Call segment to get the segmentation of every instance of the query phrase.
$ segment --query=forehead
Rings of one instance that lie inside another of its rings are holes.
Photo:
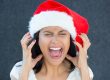
[[[58,31],[62,31],[69,32],[61,27],[57,26],[48,26],[46,27],[41,29],[40,31],[52,31],[50,32]]]

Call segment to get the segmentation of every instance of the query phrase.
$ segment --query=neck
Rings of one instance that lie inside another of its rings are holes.
[[[66,71],[67,71],[67,69],[65,65],[63,64],[65,63],[62,63],[58,65],[54,65],[47,63],[49,62],[44,62],[44,64],[42,66],[41,72],[42,72],[46,75],[50,75],[56,77],[54,76],[59,76],[60,75]]]

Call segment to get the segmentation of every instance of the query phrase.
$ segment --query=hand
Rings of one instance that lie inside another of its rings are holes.
[[[37,40],[33,40],[31,44],[28,46],[29,41],[32,40],[32,39],[29,32],[27,32],[23,37],[21,40],[21,43],[23,55],[23,67],[26,67],[24,68],[28,70],[26,71],[29,71],[34,68],[34,67],[38,61],[42,58],[42,55],[39,55],[37,58],[33,59],[32,60],[32,55],[31,50],[36,41]]]
[[[87,51],[91,44],[86,34],[82,33],[83,34],[79,35],[83,41],[83,48],[82,45],[77,42],[74,42],[78,48],[79,50],[78,55],[76,57],[72,57],[68,55],[67,54],[66,58],[71,61],[74,65],[80,69],[82,68],[80,67],[84,67],[86,65],[87,67]]]

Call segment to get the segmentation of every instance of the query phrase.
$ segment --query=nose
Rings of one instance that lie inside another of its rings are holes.
[[[54,44],[58,44],[59,41],[58,36],[53,36],[51,40],[51,43]]]

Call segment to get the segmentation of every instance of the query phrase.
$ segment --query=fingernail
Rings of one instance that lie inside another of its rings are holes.
[[[29,32],[26,33],[29,34]]]
[[[76,41],[73,42],[76,43]]]
[[[67,57],[69,57],[68,53],[66,56]]]
[[[36,40],[33,41],[36,42]]]

